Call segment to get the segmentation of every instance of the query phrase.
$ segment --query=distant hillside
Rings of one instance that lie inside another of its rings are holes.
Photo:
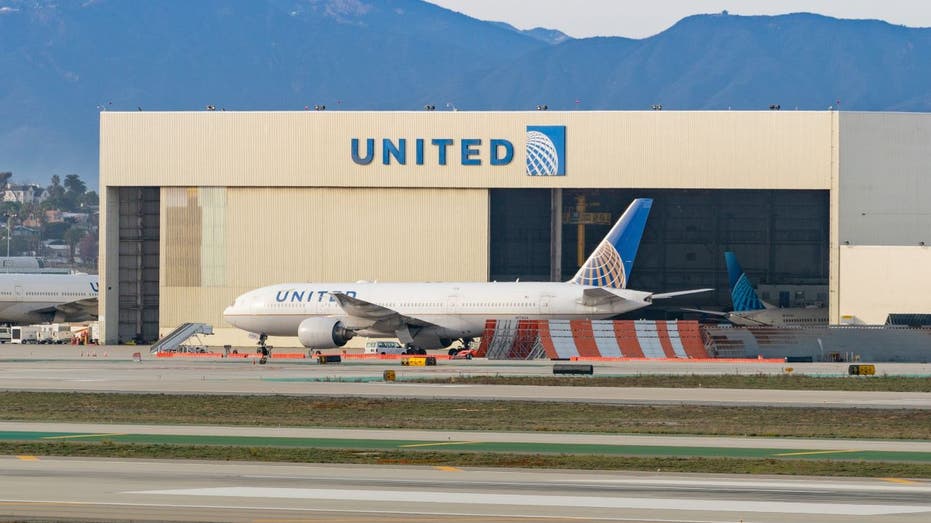
[[[491,23],[510,30],[521,33],[549,44],[558,44],[570,39],[572,38],[562,32],[557,30],[538,27],[526,30],[521,30],[505,22],[489,22]]]
[[[763,109],[774,103],[785,109],[825,109],[841,101],[841,109],[864,110],[931,111],[931,29],[908,28],[872,20],[840,20],[812,14],[794,14],[780,16],[699,15],[686,18],[662,33],[639,41],[620,38],[596,38],[566,42],[558,46],[540,49],[487,73],[480,82],[462,83],[462,92],[469,84],[470,102],[491,101],[507,106],[526,99],[527,84],[535,78],[539,87],[532,103],[546,102],[550,108],[617,109],[645,109],[658,102],[668,109]],[[500,86],[523,87],[520,92],[502,93]]]
[[[557,31],[542,29],[520,31],[505,23],[480,21],[418,0],[161,0],[155,3],[111,0],[5,0],[0,9],[0,69],[5,73],[0,92],[0,171],[12,170],[17,180],[45,183],[52,174],[77,173],[92,181],[97,175],[98,110],[199,110],[209,104],[232,110],[293,110],[324,103],[330,110],[385,109],[417,110],[428,102],[444,109],[449,104],[465,110],[528,109],[545,102],[552,109],[645,109],[657,102],[669,109],[762,109],[775,102],[785,109],[824,109],[840,100],[843,110],[931,111],[931,30],[895,26],[879,21],[841,20],[808,14],[762,17],[703,15],[688,17],[662,33],[646,39],[604,38],[572,39]]]

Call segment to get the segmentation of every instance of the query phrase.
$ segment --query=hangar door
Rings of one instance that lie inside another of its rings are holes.
[[[118,338],[121,343],[133,340],[139,343],[149,343],[158,339],[159,311],[159,213],[160,195],[158,187],[120,187],[119,191],[118,290],[119,311],[118,316]]]
[[[501,281],[568,281],[635,197],[650,197],[654,202],[629,283],[631,288],[660,292],[709,287],[713,292],[683,297],[636,312],[638,317],[661,319],[681,317],[682,306],[723,310],[730,308],[729,284],[723,252],[734,251],[762,299],[781,306],[827,306],[828,287],[829,191],[818,190],[592,189],[495,189],[490,191],[490,279]]]

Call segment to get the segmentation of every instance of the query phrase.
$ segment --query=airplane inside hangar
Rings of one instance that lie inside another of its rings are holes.
[[[728,309],[731,304],[723,252],[729,250],[737,252],[751,280],[758,284],[764,300],[784,307],[827,306],[828,285],[829,191],[809,190],[589,189],[536,190],[532,189],[497,189],[491,191],[490,263],[491,279],[499,281],[565,281],[571,277],[632,199],[639,197],[653,198],[654,204],[630,280],[631,288],[665,289],[714,288],[714,293],[679,298],[672,306],[637,311],[637,317],[682,318],[681,305]],[[560,238],[558,249],[552,238]]]

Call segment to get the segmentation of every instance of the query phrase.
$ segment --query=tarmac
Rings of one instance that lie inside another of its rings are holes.
[[[924,523],[931,518],[931,484],[926,481],[806,477],[740,476],[712,474],[683,474],[463,468],[448,467],[336,465],[0,456],[0,519],[16,519],[120,521],[195,521],[276,522],[319,521],[342,522],[370,521],[393,522],[408,521],[507,522],[528,521],[723,522],[752,521],[757,523],[860,522]]]
[[[931,393],[690,388],[574,387],[411,383],[410,378],[457,377],[484,375],[552,376],[553,361],[442,360],[432,367],[403,367],[398,359],[350,361],[338,364],[318,364],[315,359],[270,360],[267,365],[258,365],[255,359],[156,358],[143,347],[71,346],[4,346],[0,348],[0,390],[163,393],[180,394],[286,395],[301,396],[341,396],[395,398],[467,399],[478,401],[510,400],[631,404],[687,404],[692,405],[931,409]],[[594,365],[596,376],[651,374],[786,374],[787,364],[750,362],[600,362]],[[846,376],[848,365],[839,363],[807,363],[790,365],[794,373],[827,376]],[[890,375],[931,376],[930,364],[878,364],[876,373]],[[386,369],[395,371],[397,382],[387,382],[382,378]]]
[[[121,459],[27,456],[0,456],[0,519],[127,521],[244,521],[269,523],[283,521],[504,521],[783,522],[925,522],[931,518],[931,481],[906,478],[867,479],[573,471],[370,465],[334,465]],[[549,387],[410,383],[410,378],[485,375],[552,376],[552,361],[440,361],[436,367],[401,367],[399,360],[371,360],[322,365],[311,359],[271,360],[264,366],[251,359],[154,358],[145,347],[4,347],[0,347],[0,390],[168,393],[470,399],[478,401],[511,400],[603,403],[896,408],[931,409],[931,393],[584,387]],[[362,451],[441,448],[482,452],[577,453],[610,455],[728,457],[852,460],[868,465],[871,460],[931,462],[931,441],[793,439],[455,431],[0,422],[0,439],[23,441],[76,440],[330,448],[353,448]],[[788,365],[770,362],[635,362],[595,362],[595,375],[670,374],[783,374]],[[840,363],[791,364],[794,373],[827,376],[846,375],[847,365]],[[931,376],[928,364],[877,364],[879,374]],[[384,370],[394,370],[399,382],[384,382]]]

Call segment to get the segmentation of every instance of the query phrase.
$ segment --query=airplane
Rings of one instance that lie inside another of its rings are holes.
[[[828,309],[811,307],[801,308],[780,308],[761,300],[750,283],[746,274],[740,265],[734,252],[726,251],[725,256],[733,308],[731,312],[714,311],[695,309],[684,309],[694,312],[722,316],[735,325],[744,326],[787,326],[828,325]]]
[[[98,295],[99,283],[97,275],[79,274],[11,274],[0,274],[0,323],[18,324],[84,321],[98,319]]]
[[[413,351],[424,353],[426,349],[446,348],[459,338],[466,346],[483,332],[486,320],[604,319],[648,306],[655,300],[711,290],[699,289],[655,294],[626,288],[653,199],[641,198],[633,201],[573,278],[567,282],[547,282],[357,283],[287,283],[267,286],[242,294],[224,312],[224,319],[233,326],[257,334],[262,355],[269,354],[265,342],[268,336],[296,336],[304,347],[318,349],[342,347],[354,336],[381,338],[395,337]]]

